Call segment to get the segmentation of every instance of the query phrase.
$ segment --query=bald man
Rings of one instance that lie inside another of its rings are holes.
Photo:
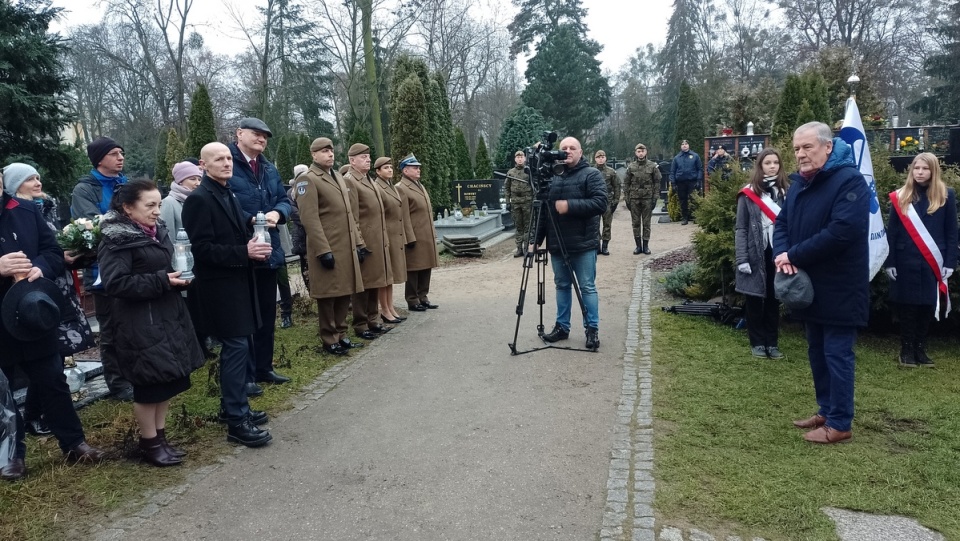
[[[559,149],[567,153],[564,172],[554,177],[551,183],[546,207],[553,217],[552,222],[557,226],[557,231],[547,224],[552,220],[541,220],[536,239],[538,247],[546,238],[547,249],[550,253],[556,290],[557,318],[553,330],[541,338],[548,342],[555,342],[569,338],[573,275],[577,277],[586,312],[584,324],[586,339],[585,346],[588,350],[597,351],[599,347],[599,302],[595,282],[597,253],[600,246],[600,216],[608,209],[608,193],[602,174],[584,159],[580,142],[571,136],[560,141]],[[569,259],[569,269],[563,258],[560,245],[561,237]]]

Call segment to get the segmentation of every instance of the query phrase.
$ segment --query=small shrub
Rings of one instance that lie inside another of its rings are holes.
[[[668,183],[667,209],[668,215],[672,222],[679,222],[682,218],[678,196],[674,191],[672,185]],[[691,217],[694,217],[703,199],[700,195],[698,191],[694,190],[691,194],[688,201],[688,207]]]
[[[686,297],[688,288],[693,284],[693,279],[696,268],[695,262],[685,262],[676,267],[673,271],[666,275],[663,281],[666,290],[671,294],[678,297]]]

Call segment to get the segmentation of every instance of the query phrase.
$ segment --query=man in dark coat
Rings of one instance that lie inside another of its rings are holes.
[[[852,157],[852,150],[842,139],[834,138],[830,126],[812,121],[796,129],[793,140],[799,171],[791,176],[792,183],[775,225],[773,244],[777,271],[795,275],[798,268],[807,272],[814,291],[813,302],[809,307],[793,311],[794,315],[805,322],[809,357],[819,411],[811,417],[793,422],[798,428],[811,429],[803,438],[813,443],[832,444],[850,440],[854,408],[854,347],[858,328],[867,325],[869,304],[868,234],[870,207],[870,192]]]
[[[678,196],[682,217],[681,225],[685,225],[689,222],[690,216],[688,204],[690,195],[703,181],[703,166],[700,156],[691,150],[688,140],[683,140],[681,144],[681,151],[672,159],[670,173],[670,181],[674,191]]]
[[[569,136],[560,142],[560,150],[567,152],[565,172],[553,178],[550,188],[546,208],[553,218],[541,221],[537,234],[537,247],[546,239],[547,249],[551,253],[557,300],[557,317],[553,331],[541,337],[549,343],[569,338],[573,275],[577,278],[586,313],[584,324],[586,336],[586,348],[595,351],[599,348],[599,300],[595,284],[597,254],[599,246],[599,231],[600,217],[608,208],[608,196],[603,176],[584,159],[580,141]],[[569,267],[562,257],[561,241],[568,255]],[[548,222],[556,225],[556,231]]]
[[[277,226],[285,224],[291,213],[291,204],[278,171],[262,154],[272,133],[263,121],[255,118],[243,118],[236,132],[236,142],[229,145],[233,161],[233,176],[230,180],[230,187],[242,207],[244,220],[252,223],[258,212],[264,212],[268,224],[272,253],[265,263],[255,265],[257,294],[262,324],[253,335],[254,361],[250,368],[249,381],[281,384],[291,379],[276,373],[273,368],[273,358],[276,321],[276,302],[279,268],[286,264]]]
[[[210,143],[203,147],[200,160],[205,172],[200,185],[184,203],[182,215],[184,227],[191,241],[195,264],[193,269],[195,276],[187,298],[194,308],[194,323],[200,333],[217,337],[222,344],[220,356],[221,418],[228,424],[228,440],[252,447],[263,446],[272,439],[270,434],[256,426],[267,421],[266,413],[249,409],[246,388],[252,352],[252,335],[260,326],[253,264],[267,260],[272,252],[271,244],[257,241],[238,201],[230,189],[229,181],[233,176],[233,159],[230,149],[221,143]]]
[[[47,423],[67,457],[79,461],[101,461],[105,453],[86,444],[81,423],[74,409],[64,373],[57,337],[57,316],[48,330],[28,339],[0,323],[0,367],[8,380],[12,380],[14,368],[19,366],[31,381],[31,392],[39,393],[38,402]],[[37,206],[15,198],[0,190],[0,305],[4,301],[16,281],[22,279],[31,282],[45,278],[52,280],[63,273],[63,253],[56,241],[55,234],[46,224]],[[0,469],[0,479],[16,480],[27,474],[24,459],[26,454],[24,421],[18,408],[16,414],[16,444],[12,460]],[[46,304],[25,297],[15,306],[18,311],[25,309],[41,309],[40,304],[50,307],[50,300],[64,308],[66,302],[62,299],[47,299]],[[59,295],[54,285],[52,294]]]

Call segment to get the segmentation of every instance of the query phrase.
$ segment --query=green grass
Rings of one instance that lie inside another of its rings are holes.
[[[65,464],[55,438],[28,436],[27,477],[18,483],[0,482],[0,539],[6,541],[87,538],[85,531],[94,523],[110,523],[109,516],[138,509],[144,502],[147,491],[156,491],[183,483],[187,475],[196,467],[213,463],[234,446],[225,442],[225,428],[214,421],[219,409],[219,394],[208,364],[192,375],[192,389],[173,399],[167,427],[168,438],[190,452],[183,467],[158,468],[140,463],[135,452],[137,437],[131,404],[107,400],[101,400],[79,411],[88,441],[111,452],[114,458],[96,466]],[[292,378],[293,382],[283,385],[264,385],[265,395],[251,400],[251,406],[274,415],[290,408],[292,396],[340,359],[314,350],[319,343],[314,304],[304,300],[295,307],[295,326],[289,329],[277,329],[275,365],[281,373]]]
[[[853,425],[854,441],[849,445],[817,446],[805,442],[790,420],[811,416],[816,410],[805,341],[799,327],[791,326],[781,337],[780,347],[788,357],[784,362],[751,358],[746,333],[702,318],[657,312],[653,316],[654,406],[657,492],[655,507],[663,524],[689,524],[717,533],[791,540],[836,540],[833,522],[819,510],[826,506],[911,517],[951,539],[960,539],[960,403],[960,349],[954,341],[935,340],[929,352],[937,364],[936,370],[900,370],[893,360],[898,349],[897,338],[862,335],[857,343],[856,414]]]

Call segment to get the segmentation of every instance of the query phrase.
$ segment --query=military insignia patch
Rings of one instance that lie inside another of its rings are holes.
[[[303,181],[296,183],[296,190],[298,195],[304,195],[305,193],[308,182],[304,181]]]

